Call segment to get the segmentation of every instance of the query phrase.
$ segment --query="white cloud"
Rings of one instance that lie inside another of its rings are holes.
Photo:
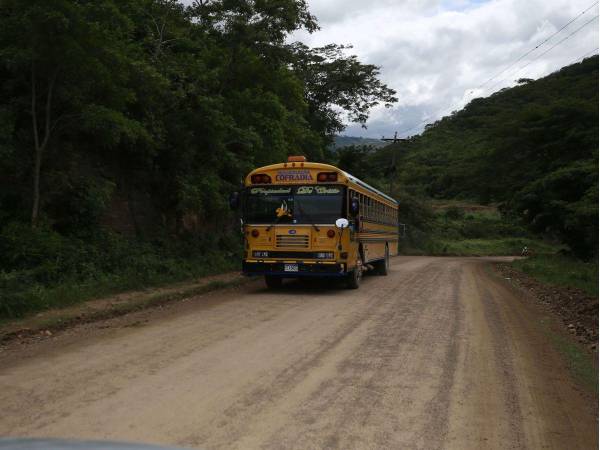
[[[479,89],[477,87],[552,34],[590,5],[590,0],[494,0],[486,2],[459,0],[445,0],[402,1],[380,0],[375,1],[309,0],[309,7],[319,20],[322,29],[311,35],[301,31],[291,37],[312,46],[320,46],[331,42],[354,44],[353,52],[363,61],[380,66],[383,80],[398,92],[399,102],[392,110],[378,108],[373,111],[366,130],[351,124],[344,134],[378,137],[417,126],[409,135],[421,131],[423,119],[434,120],[451,111],[460,108],[473,98],[493,93],[489,88],[501,81],[494,90],[514,84],[514,80],[521,77],[538,78],[574,61],[579,56],[597,47],[598,37],[598,21],[593,22],[569,39],[521,71],[515,71],[599,13],[597,5],[548,42],[501,76]]]
[[[289,40],[299,40],[311,46],[320,46],[330,43],[353,44],[352,50],[361,60],[381,67],[381,78],[398,93],[399,102],[391,110],[380,107],[373,109],[366,131],[356,124],[350,124],[344,134],[374,137],[388,135],[415,127],[409,134],[421,132],[424,119],[433,121],[454,110],[459,109],[472,99],[511,85],[519,78],[537,78],[548,74],[572,62],[598,46],[598,20],[594,21],[572,37],[521,71],[515,71],[599,13],[597,5],[540,48],[529,55],[512,68],[481,88],[480,85],[551,35],[592,4],[592,0],[356,0],[308,0],[310,10],[318,19],[321,29],[312,35],[300,30],[293,34]],[[181,0],[188,5],[192,0]]]

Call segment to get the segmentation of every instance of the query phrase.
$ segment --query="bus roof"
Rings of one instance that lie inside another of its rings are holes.
[[[255,169],[246,176],[245,183],[246,186],[252,185],[251,180],[251,176],[258,173],[261,173],[284,169],[292,170],[313,169],[319,170],[334,171],[343,177],[348,181],[360,186],[366,190],[378,195],[397,205],[398,201],[354,176],[334,166],[328,164],[309,162],[289,162],[285,163],[279,163],[261,167]]]

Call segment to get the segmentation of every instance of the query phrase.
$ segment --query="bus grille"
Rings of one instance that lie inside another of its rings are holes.
[[[282,247],[305,248],[309,247],[309,235],[276,235],[276,247]]]

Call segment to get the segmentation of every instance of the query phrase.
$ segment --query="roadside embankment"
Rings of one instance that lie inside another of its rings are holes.
[[[514,288],[522,293],[525,301],[537,304],[546,314],[541,314],[537,320],[537,324],[546,336],[551,344],[563,357],[572,374],[585,389],[597,398],[598,388],[598,297],[590,294],[597,288],[591,280],[597,277],[597,269],[590,277],[590,266],[595,265],[555,255],[541,255],[536,257],[517,260],[510,263],[496,263],[494,267],[499,275]],[[561,273],[552,274],[560,269]],[[589,275],[590,281],[584,281]],[[585,290],[575,286],[586,288]]]
[[[520,269],[536,263],[526,259],[510,264],[500,263],[495,265],[500,274],[513,285],[526,291],[559,317],[569,331],[575,336],[578,341],[585,345],[591,350],[597,352],[598,346],[598,298],[577,287],[566,285],[563,278],[563,284],[558,283],[558,278],[551,283],[548,282],[548,273],[544,278],[534,274],[528,274]],[[568,268],[564,267],[566,273]]]
[[[223,274],[204,277],[189,282],[173,284],[164,287],[125,292],[120,294],[92,300],[65,308],[47,310],[25,318],[20,319],[6,320],[0,323],[0,342],[35,336],[50,336],[57,331],[78,324],[94,322],[101,320],[124,315],[131,312],[161,305],[226,287],[230,287],[243,284],[251,280],[236,272],[230,272]]]

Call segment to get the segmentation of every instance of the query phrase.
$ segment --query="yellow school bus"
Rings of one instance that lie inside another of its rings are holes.
[[[288,162],[261,167],[247,175],[241,195],[233,199],[232,203],[241,204],[244,239],[243,272],[248,275],[263,275],[269,289],[281,286],[283,278],[314,277],[336,277],[345,278],[347,287],[355,289],[359,287],[363,272],[371,269],[381,275],[388,275],[389,257],[397,254],[398,242],[398,204],[396,200],[347,173],[331,165],[308,162],[303,156],[288,157]]]

